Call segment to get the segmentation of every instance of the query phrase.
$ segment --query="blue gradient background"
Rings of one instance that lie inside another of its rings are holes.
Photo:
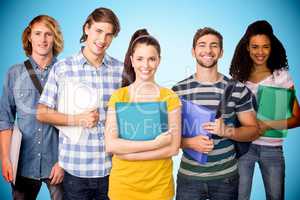
[[[220,31],[224,37],[224,55],[219,64],[219,70],[228,75],[228,68],[236,45],[248,25],[255,20],[262,19],[268,20],[273,26],[275,33],[285,46],[290,67],[290,72],[295,82],[296,88],[300,92],[300,65],[299,52],[300,40],[298,36],[300,29],[300,2],[296,0],[230,0],[226,1],[214,0],[209,1],[199,0],[174,1],[169,0],[161,1],[157,0],[147,1],[130,0],[124,1],[110,0],[96,1],[88,0],[84,1],[32,0],[23,1],[9,0],[0,0],[1,48],[0,61],[0,87],[2,88],[5,73],[12,64],[19,63],[25,59],[21,41],[22,32],[30,20],[37,15],[44,14],[52,16],[58,20],[61,26],[65,42],[65,48],[59,59],[79,51],[80,45],[79,40],[83,23],[88,14],[94,9],[101,6],[111,8],[118,16],[122,27],[119,35],[112,44],[108,52],[117,58],[123,60],[131,35],[136,29],[145,27],[160,41],[162,48],[162,61],[156,77],[158,82],[162,85],[169,87],[194,72],[195,65],[190,53],[193,35],[199,27],[210,26]],[[298,184],[300,177],[298,170],[300,164],[299,147],[300,136],[300,128],[291,131],[284,145],[284,149],[286,161],[286,199],[291,200],[300,199],[300,192]],[[253,184],[252,199],[265,199],[263,185],[260,173],[256,167]],[[10,186],[0,177],[0,200],[11,199],[11,194]],[[44,185],[37,199],[50,199],[47,189]],[[175,174],[179,164],[179,157],[174,157]],[[298,100],[300,96],[298,91]]]

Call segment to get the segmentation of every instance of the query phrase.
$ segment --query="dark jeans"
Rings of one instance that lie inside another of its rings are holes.
[[[208,200],[206,199],[213,200],[236,200],[238,196],[238,179],[239,179],[238,175],[235,175],[231,177],[222,179],[206,181],[188,179],[179,175],[177,179],[176,200]]]
[[[50,180],[48,179],[37,180],[23,177],[21,176],[17,176],[16,181],[16,185],[11,184],[12,188],[12,192],[13,198],[15,200],[35,200],[40,190],[43,181],[47,186],[52,200],[62,200],[63,194],[62,184],[54,185],[50,185]]]
[[[82,178],[74,176],[65,171],[64,179],[63,183],[64,193],[64,200],[109,200],[108,195],[108,180],[109,180],[108,176],[101,178]]]
[[[285,162],[282,149],[282,146],[273,147],[251,144],[249,151],[244,155],[240,158],[238,164],[240,177],[239,184],[239,200],[249,200],[250,198],[252,183],[253,175],[255,167],[255,163],[257,162],[259,166],[262,176],[267,200],[280,200],[284,199],[284,190],[285,168]]]

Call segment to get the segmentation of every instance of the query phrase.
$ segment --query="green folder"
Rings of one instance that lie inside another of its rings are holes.
[[[295,97],[295,95],[294,90],[290,89],[267,86],[264,86],[260,85],[258,89],[257,98],[258,96],[258,109],[257,118],[261,120],[278,120],[287,119],[292,116],[292,112],[293,104]],[[287,130],[269,130],[264,133],[264,136],[267,137],[279,138],[288,136],[287,135]]]
[[[138,102],[134,103],[120,102],[116,102],[116,111],[119,137],[124,139],[137,141],[152,140],[156,138],[160,134],[168,130],[168,115],[166,102]]]

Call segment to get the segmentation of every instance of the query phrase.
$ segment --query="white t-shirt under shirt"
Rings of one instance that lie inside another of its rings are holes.
[[[245,83],[248,88],[252,91],[255,96],[257,95],[258,87],[260,85],[277,87],[284,88],[290,88],[294,86],[294,83],[292,79],[287,70],[275,70],[272,75],[269,76],[261,81],[257,83],[255,83],[248,81]],[[253,141],[253,143],[258,145],[273,146],[281,146],[283,142],[283,138],[273,138],[260,136],[257,140]]]

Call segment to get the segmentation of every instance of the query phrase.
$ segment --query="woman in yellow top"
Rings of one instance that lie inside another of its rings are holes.
[[[123,87],[113,93],[108,104],[108,108],[105,132],[105,139],[106,151],[113,154],[112,163],[112,168],[109,180],[109,196],[111,200],[169,200],[173,198],[174,190],[172,171],[172,161],[171,157],[177,154],[180,145],[181,131],[181,104],[179,99],[174,92],[166,88],[160,87],[155,81],[155,74],[160,62],[160,46],[157,40],[153,37],[149,35],[146,29],[142,29],[135,32],[131,39],[124,63],[125,67],[123,77],[122,85]],[[126,140],[119,137],[116,117],[115,106],[115,102],[152,102],[155,101],[165,101],[167,105],[168,117],[168,131],[161,134],[153,140],[147,141],[138,141]]]

